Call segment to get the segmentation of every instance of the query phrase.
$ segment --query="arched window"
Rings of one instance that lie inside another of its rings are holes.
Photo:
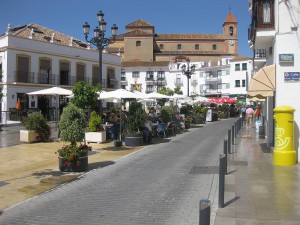
[[[232,36],[233,36],[233,27],[231,27],[233,26],[229,27],[229,35]]]

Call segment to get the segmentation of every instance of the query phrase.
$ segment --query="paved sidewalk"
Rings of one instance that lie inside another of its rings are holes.
[[[225,176],[225,207],[217,210],[215,225],[295,225],[300,225],[300,186],[299,165],[287,167],[277,166],[273,165],[273,159],[272,150],[268,150],[265,144],[265,140],[258,137],[254,128],[246,128],[244,127],[238,136],[237,143],[234,147],[234,153],[228,155],[228,175]]]
[[[0,148],[0,211],[11,206],[37,195],[62,184],[63,183],[72,181],[84,173],[64,173],[59,171],[58,160],[58,155],[55,154],[58,149],[66,143],[62,142],[49,142],[47,143],[24,143],[12,146]],[[114,161],[123,156],[130,154],[143,148],[145,146],[131,147],[114,147],[113,142],[109,140],[109,142],[98,144],[94,143],[90,143],[92,150],[89,154],[89,168],[87,172],[96,168],[107,166],[114,163]]]

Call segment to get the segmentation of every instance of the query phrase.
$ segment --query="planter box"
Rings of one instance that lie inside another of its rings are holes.
[[[98,143],[102,143],[106,141],[106,131],[100,131],[98,132],[86,132],[85,134],[85,138],[87,143],[94,142],[100,144]]]
[[[60,171],[65,172],[83,172],[87,170],[88,170],[88,155],[87,153],[83,155],[79,158],[80,164],[79,166],[75,165],[77,164],[77,161],[72,162],[69,166],[65,166],[64,164],[65,162],[64,158],[60,157],[58,157],[59,161],[59,167]]]
[[[143,145],[143,138],[142,134],[126,134],[125,137],[125,145],[128,146],[139,146]]]
[[[29,142],[27,143],[35,142],[37,141],[36,132],[33,130],[20,130],[20,141],[23,142]]]

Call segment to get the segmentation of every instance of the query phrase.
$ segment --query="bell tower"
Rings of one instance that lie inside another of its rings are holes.
[[[223,24],[223,33],[225,41],[226,51],[231,54],[238,55],[238,40],[237,31],[238,33],[237,26],[237,22],[235,18],[231,12],[229,12],[224,23]]]

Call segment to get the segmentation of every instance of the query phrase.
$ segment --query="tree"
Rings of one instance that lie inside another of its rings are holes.
[[[172,89],[164,87],[162,87],[159,91],[158,89],[158,93],[166,95],[171,96],[175,93],[174,92]],[[169,99],[160,99],[159,98],[158,103],[160,106],[164,106],[165,102]]]
[[[71,101],[73,104],[82,109],[86,109],[96,110],[98,107],[98,96],[97,92],[100,91],[101,91],[101,87],[98,84],[94,86],[88,83],[83,82],[85,81],[80,81],[75,84],[75,86],[72,91],[73,91],[74,96]]]
[[[176,87],[175,89],[174,87],[174,93],[181,95],[183,94],[183,93],[180,87]]]
[[[74,104],[70,102],[63,110],[63,112],[60,119],[59,125],[61,133],[61,138],[63,141],[67,141],[71,142],[72,145],[76,145],[76,143],[82,141],[84,137],[86,124],[85,123],[85,115],[83,109],[76,106]]]

